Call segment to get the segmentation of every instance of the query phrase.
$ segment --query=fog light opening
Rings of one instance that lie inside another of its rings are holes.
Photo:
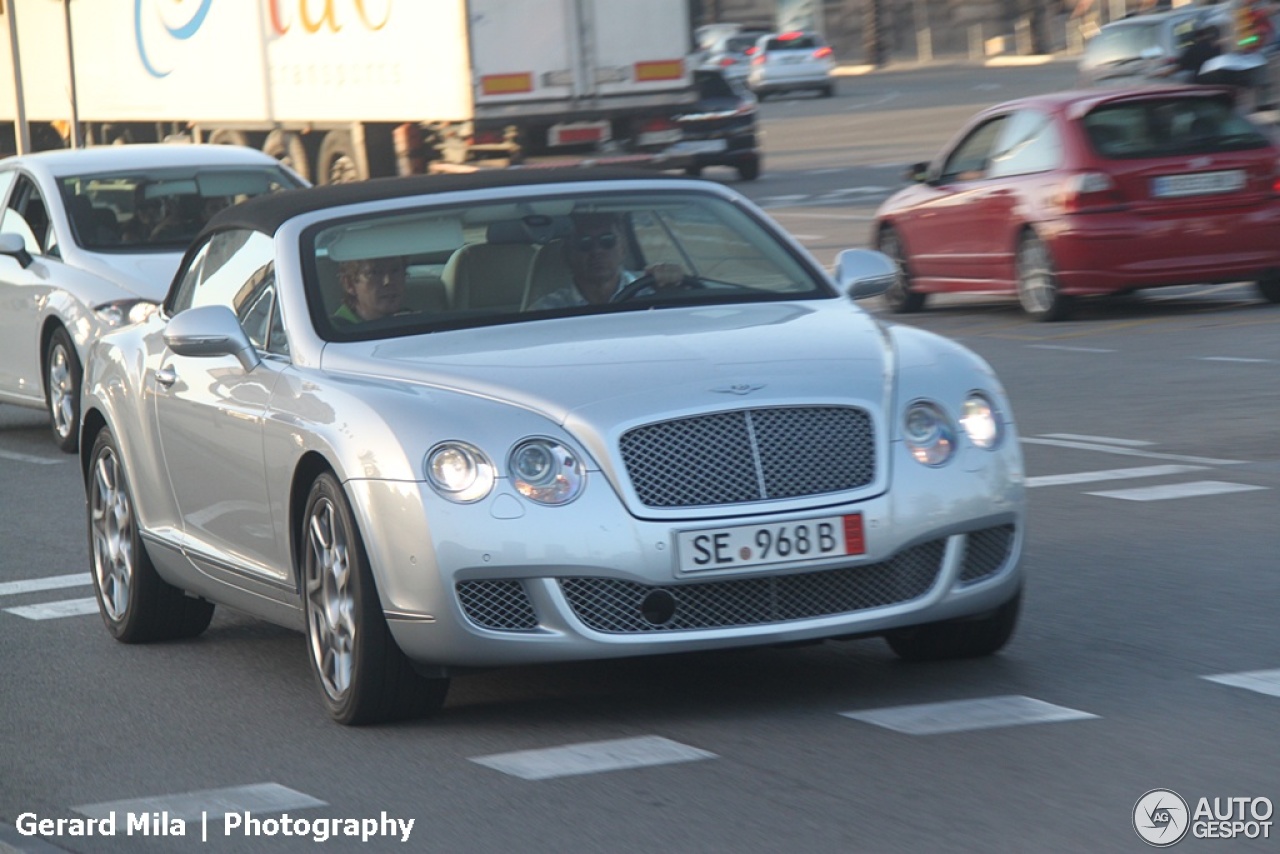
[[[668,590],[655,590],[646,596],[640,605],[640,612],[644,619],[652,625],[658,626],[665,625],[673,618],[676,608],[676,599]]]

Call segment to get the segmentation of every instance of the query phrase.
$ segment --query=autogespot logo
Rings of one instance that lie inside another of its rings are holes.
[[[1153,789],[1144,794],[1134,806],[1133,823],[1135,830],[1146,843],[1156,847],[1168,847],[1178,842],[1186,835],[1189,825],[1189,816],[1186,802],[1174,791],[1166,789]]]

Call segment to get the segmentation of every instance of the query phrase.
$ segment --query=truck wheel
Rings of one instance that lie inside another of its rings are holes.
[[[317,173],[314,179],[320,184],[349,183],[366,179],[367,175],[363,165],[363,158],[359,157],[350,133],[346,131],[335,130],[327,132],[321,145],[317,161]]]
[[[249,147],[248,136],[242,131],[222,128],[212,131],[207,140],[209,144],[233,145]]]
[[[278,160],[293,170],[306,180],[311,181],[311,173],[307,150],[301,136],[296,133],[277,129],[270,132],[263,143],[262,151]]]

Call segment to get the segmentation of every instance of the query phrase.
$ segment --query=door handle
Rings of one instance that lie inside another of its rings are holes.
[[[163,387],[168,388],[172,386],[177,380],[177,375],[173,368],[167,366],[156,371],[155,377],[158,384]]]

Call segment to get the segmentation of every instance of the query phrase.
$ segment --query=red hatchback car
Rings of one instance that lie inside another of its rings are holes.
[[[978,113],[930,165],[919,165],[918,182],[896,193],[877,210],[874,245],[897,261],[902,275],[886,297],[893,311],[921,310],[929,293],[969,291],[1016,293],[1025,311],[1039,321],[1065,318],[1076,296],[1115,293],[1163,285],[1254,281],[1267,301],[1280,303],[1280,150],[1268,133],[1236,112],[1231,89],[1197,86],[1162,86],[1137,89],[1064,92],[1012,101]]]

